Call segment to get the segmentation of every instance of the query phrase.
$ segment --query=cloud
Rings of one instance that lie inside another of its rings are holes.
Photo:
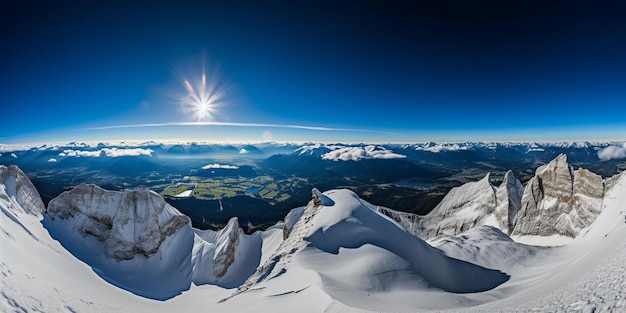
[[[239,168],[238,166],[230,165],[224,165],[216,163],[214,164],[209,164],[202,167],[202,169],[206,170],[211,169],[230,169],[235,170]]]
[[[76,150],[70,149],[65,149],[67,150],[63,150],[63,152],[59,153],[59,156],[64,157],[99,157],[101,154],[101,150],[91,151]]]
[[[78,150],[68,149],[62,151],[64,152],[59,153],[59,156],[64,157],[99,157],[104,154],[105,156],[110,157],[138,156],[143,156],[141,155],[149,156],[153,154],[153,150],[149,149],[137,148],[128,149],[108,148],[104,148],[99,150],[91,151]]]
[[[127,149],[107,148],[103,148],[102,150],[108,158],[109,157],[113,157],[134,156],[140,156],[144,155],[147,156],[151,156],[153,152],[153,150],[149,149],[137,148]]]
[[[26,151],[36,146],[32,145],[24,144],[0,144],[0,153],[7,153],[19,151]]]
[[[621,147],[619,146],[609,146],[603,149],[599,150],[597,154],[600,160],[606,161],[606,160],[626,158],[626,141]]]
[[[337,128],[314,126],[301,125],[279,124],[255,123],[224,122],[223,122],[206,121],[202,122],[177,122],[155,123],[120,125],[114,125],[98,127],[87,128],[87,130],[107,130],[112,129],[135,128],[160,127],[185,126],[219,126],[242,127],[280,128],[297,129],[320,131],[334,131],[357,132],[380,133],[396,135],[396,133],[363,129]]]
[[[52,163],[56,162],[58,161],[54,158],[50,158],[47,162]]]
[[[10,156],[14,158],[18,158],[16,154],[15,153],[11,153]]]
[[[241,154],[246,154],[250,152],[244,148],[243,148],[238,152]]]
[[[338,147],[334,150],[326,153],[322,155],[322,159],[328,160],[339,161],[356,161],[364,159],[389,159],[406,158],[405,155],[398,154],[384,148],[371,145],[363,147]]]
[[[468,150],[471,146],[467,143],[464,144],[448,143],[437,144],[433,143],[427,143],[429,144],[422,145],[415,147],[415,150],[420,151],[428,151],[434,153],[438,153],[444,151],[459,151]]]

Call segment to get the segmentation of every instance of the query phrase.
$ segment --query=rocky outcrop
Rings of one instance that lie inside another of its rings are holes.
[[[390,218],[402,226],[408,232],[418,237],[424,237],[422,230],[422,221],[423,217],[419,215],[411,213],[398,211],[384,207],[376,206],[375,210],[380,213]]]
[[[147,189],[142,189],[121,192],[105,190],[97,186],[82,184],[50,201],[47,214],[53,219],[76,219],[75,226],[79,233],[95,237],[104,243],[105,252],[108,257],[120,260],[126,260],[133,259],[137,254],[141,254],[149,258],[157,253],[162,242],[180,228],[186,225],[190,225],[190,219],[166,203],[163,198],[156,193]]]
[[[0,165],[0,185],[4,185],[5,192],[4,196],[15,200],[19,206],[15,206],[14,209],[35,216],[40,216],[45,211],[45,207],[41,198],[37,190],[21,169],[14,165],[8,166]]]
[[[534,177],[527,184],[521,202],[521,208],[515,219],[513,235],[523,236],[527,235],[542,236],[560,235],[575,238],[582,229],[590,225],[600,213],[602,200],[604,192],[604,184],[602,177],[585,169],[574,170],[567,162],[566,154],[561,154],[548,164],[538,168]]]
[[[235,251],[239,244],[239,240],[244,234],[243,230],[239,227],[238,219],[235,217],[230,219],[226,227],[225,227],[216,234],[215,241],[216,246],[213,259],[213,272],[216,278],[222,278],[227,272],[229,267],[235,262]]]
[[[521,199],[523,195],[524,188],[520,181],[516,179],[512,171],[509,170],[505,175],[502,184],[497,188],[496,197],[496,201],[497,205],[494,211],[494,214],[498,222],[499,229],[508,234],[512,232],[514,224],[514,219],[521,207]]]
[[[435,209],[427,215],[422,217],[408,213],[396,212],[390,209],[379,208],[378,211],[390,217],[417,236],[427,239],[443,235],[453,236],[479,226],[486,225],[497,227],[505,233],[518,236],[547,236],[558,235],[574,238],[594,221],[601,211],[603,196],[606,188],[602,177],[585,169],[574,170],[567,162],[567,155],[561,154],[549,163],[538,168],[534,177],[529,180],[525,187],[517,180],[512,172],[508,171],[499,187],[492,186],[487,175],[481,181],[468,183],[452,189]],[[606,180],[606,185],[610,187],[616,179],[612,178]]]
[[[430,238],[442,235],[456,235],[478,226],[487,225],[495,226],[508,233],[515,213],[519,210],[519,200],[521,196],[522,185],[515,177],[513,172],[507,172],[501,185],[496,188],[489,181],[491,175],[488,174],[478,182],[471,182],[452,189],[444,198],[429,214],[421,219],[418,234],[423,238]]]

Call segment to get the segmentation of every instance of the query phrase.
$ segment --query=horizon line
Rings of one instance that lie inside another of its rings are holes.
[[[392,135],[400,135],[397,133],[385,131],[353,128],[341,128],[318,126],[299,125],[291,124],[258,123],[239,122],[196,121],[198,122],[176,122],[154,123],[133,124],[115,125],[84,128],[81,130],[107,130],[112,129],[135,128],[186,126],[218,126],[237,127],[260,128],[266,127],[267,128],[279,128],[298,129],[320,131],[358,132],[377,133]]]

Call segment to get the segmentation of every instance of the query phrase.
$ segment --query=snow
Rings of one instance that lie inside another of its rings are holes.
[[[191,196],[191,193],[194,191],[192,190],[186,190],[174,196],[175,197],[177,197],[182,198]]]
[[[566,245],[574,241],[574,238],[557,234],[554,234],[549,236],[542,236],[528,235],[518,236],[514,235],[510,237],[520,243],[537,246],[561,246]]]
[[[454,236],[442,236],[425,242],[409,233],[398,224],[375,211],[376,207],[364,201],[349,190],[313,191],[322,201],[318,206],[313,202],[290,213],[291,234],[283,241],[283,223],[249,236],[242,235],[235,218],[221,231],[198,231],[185,224],[165,239],[156,254],[149,258],[139,254],[132,260],[121,261],[106,258],[102,244],[94,236],[83,236],[71,231],[66,220],[50,221],[46,214],[23,206],[33,206],[36,190],[15,171],[0,180],[0,311],[49,312],[155,312],[256,311],[353,312],[376,311],[411,312],[422,311],[477,312],[625,312],[626,305],[626,174],[612,179],[602,200],[602,211],[595,221],[567,245],[556,247],[536,247],[513,241],[506,234],[494,227],[482,226]],[[222,279],[211,276],[216,263],[216,250],[221,255],[234,255],[234,261]],[[149,299],[139,293],[168,291],[168,297]],[[238,290],[236,280],[245,280],[247,270],[254,272]],[[216,279],[214,283],[202,284],[198,275]],[[171,296],[179,281],[185,281],[184,289]],[[79,258],[79,254],[88,252],[92,255]],[[231,287],[224,287],[228,280],[232,282]]]

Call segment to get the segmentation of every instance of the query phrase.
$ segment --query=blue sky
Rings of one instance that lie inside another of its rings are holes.
[[[160,3],[156,1],[62,2],[36,5],[10,1],[1,5],[0,31],[2,35],[0,93],[3,117],[0,143],[95,140],[133,140],[284,141],[413,142],[425,141],[626,139],[626,12],[626,5],[619,2],[537,1],[417,1],[410,5],[401,2],[353,1],[329,2],[223,1]],[[217,82],[224,95],[211,116],[200,119],[189,110],[182,110],[180,102],[188,93],[183,80],[189,80],[197,91],[204,72],[209,84]],[[222,125],[185,125],[197,121],[222,123]],[[286,125],[321,127],[317,129],[282,127]]]

